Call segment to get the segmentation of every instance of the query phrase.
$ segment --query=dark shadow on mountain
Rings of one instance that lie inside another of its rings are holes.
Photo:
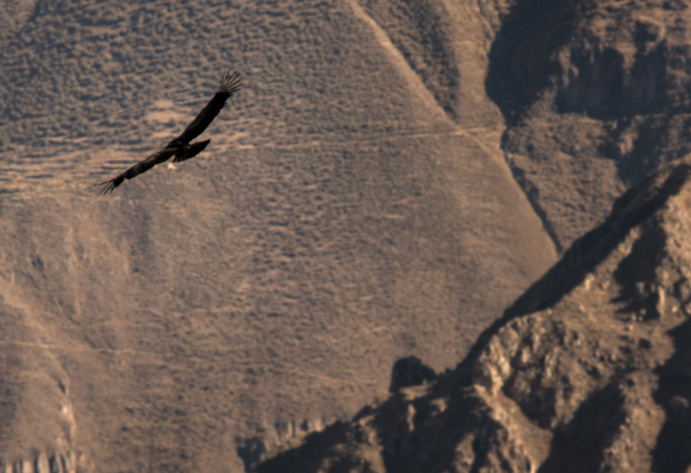
[[[453,465],[458,453],[455,448],[467,435],[487,428],[490,423],[481,413],[483,407],[477,398],[461,395],[451,399],[446,411],[442,416],[424,396],[413,402],[414,416],[410,417],[410,405],[401,392],[393,395],[378,411],[374,421],[382,448],[382,455],[387,472],[414,473],[424,471],[428,473],[440,473],[454,470]],[[476,461],[482,462],[490,449],[489,440],[486,445],[476,445],[475,450]],[[440,439],[431,443],[430,439]],[[484,439],[488,436],[479,435]]]
[[[320,471],[321,462],[325,457],[336,458],[327,472],[332,473],[342,473],[349,472],[354,465],[347,454],[338,451],[335,446],[347,443],[347,438],[350,433],[349,426],[342,422],[336,422],[322,431],[309,434],[304,440],[299,447],[278,454],[257,465],[255,472],[259,473],[280,471],[284,473],[303,473]]]
[[[658,388],[654,394],[654,400],[665,409],[665,421],[657,440],[656,445],[652,451],[652,470],[657,473],[686,473],[691,463],[691,449],[689,449],[689,441],[691,434],[691,320],[689,320],[668,333],[674,341],[675,351],[672,357],[662,366],[656,370],[659,380]]]
[[[247,472],[251,471],[254,466],[258,464],[266,453],[266,448],[264,440],[259,437],[253,437],[245,439],[240,438],[236,439],[236,452],[238,456],[243,462],[245,471]]]
[[[515,125],[527,109],[533,104],[552,76],[559,72],[559,66],[556,59],[556,53],[568,40],[572,35],[575,25],[576,14],[586,2],[585,0],[518,0],[499,30],[490,50],[486,88],[488,95],[499,107],[509,125]]]
[[[664,241],[664,230],[657,226],[651,226],[644,229],[641,235],[634,243],[631,251],[619,264],[614,272],[614,276],[620,288],[619,295],[613,301],[624,305],[617,312],[623,314],[635,313],[639,319],[647,321],[661,318],[658,308],[659,298],[658,292],[651,287],[650,282],[655,280],[655,272],[662,257],[662,246],[659,242]]]
[[[599,471],[604,459],[606,449],[610,447],[621,426],[626,421],[626,412],[624,408],[624,398],[619,387],[615,384],[611,384],[595,392],[586,400],[580,406],[569,423],[557,429],[552,441],[549,456],[539,469],[537,473],[574,473]]]
[[[408,356],[400,359],[396,361],[392,369],[391,380],[389,389],[389,393],[393,393],[399,389],[404,387],[420,385],[425,382],[433,380],[436,375],[433,369],[424,364],[417,356]]]

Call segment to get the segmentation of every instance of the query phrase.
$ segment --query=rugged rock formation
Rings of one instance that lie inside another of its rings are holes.
[[[468,472],[472,471],[553,472],[637,471],[682,472],[691,464],[687,441],[691,432],[691,376],[688,371],[691,349],[691,157],[660,170],[617,200],[610,216],[602,224],[578,240],[565,252],[564,257],[505,312],[504,316],[482,335],[466,359],[454,370],[437,377],[434,382],[400,389],[382,404],[364,409],[352,421],[333,425],[257,466],[257,472]]]

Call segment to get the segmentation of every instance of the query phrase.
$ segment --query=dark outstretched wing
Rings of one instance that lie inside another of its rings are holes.
[[[178,149],[173,160],[174,163],[183,161],[191,158],[202,152],[209,143],[211,139],[183,146]]]
[[[113,179],[98,184],[95,186],[100,187],[99,193],[104,194],[111,192],[121,184],[126,179],[131,179],[145,172],[155,166],[165,161],[175,154],[179,150],[176,148],[166,147],[151,155],[142,161],[131,167]]]
[[[195,118],[191,124],[187,127],[177,139],[173,141],[182,144],[187,144],[203,132],[218,114],[225,104],[228,98],[234,94],[242,85],[240,75],[236,72],[231,73],[228,70],[224,75],[219,85],[217,92],[211,100]]]

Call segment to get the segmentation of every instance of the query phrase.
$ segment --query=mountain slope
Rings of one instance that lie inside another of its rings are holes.
[[[689,434],[688,410],[690,402],[688,367],[691,248],[691,158],[686,158],[659,171],[617,200],[607,221],[579,239],[565,253],[562,259],[510,307],[499,321],[482,335],[466,359],[455,369],[429,383],[400,389],[382,404],[366,407],[349,423],[337,423],[259,465],[257,472],[326,471],[440,471],[528,471],[551,472],[611,471],[670,472],[685,471],[691,463],[684,440]]]
[[[469,0],[466,12],[438,32],[449,46],[466,37],[473,53],[463,67],[470,72],[452,99],[440,93],[442,83],[416,68],[429,49],[402,53],[396,37],[418,38],[419,25],[382,23],[382,10],[364,2],[282,1],[236,2],[100,2],[40,0],[23,9],[0,48],[0,84],[2,159],[0,214],[0,288],[4,332],[0,360],[26,382],[6,382],[0,401],[9,405],[25,401],[5,423],[8,434],[0,438],[0,461],[14,465],[62,455],[84,471],[242,471],[236,448],[257,435],[270,443],[353,414],[358,406],[387,391],[389,366],[400,356],[418,355],[438,371],[454,365],[485,326],[555,259],[554,248],[506,165],[500,147],[502,116],[483,91],[489,41],[482,12]],[[203,154],[170,170],[162,166],[124,184],[109,198],[94,197],[87,186],[115,175],[179,133],[210,96],[226,67],[239,70],[246,84],[203,135],[213,140]],[[465,122],[459,103],[475,104]],[[45,419],[46,428],[36,428],[34,417]],[[64,406],[74,415],[65,425]]]

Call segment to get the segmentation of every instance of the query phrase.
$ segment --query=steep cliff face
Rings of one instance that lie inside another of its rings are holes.
[[[691,150],[691,135],[688,130],[691,95],[689,23],[689,2],[646,1],[628,2],[603,0],[561,1],[517,0],[506,10],[491,49],[487,85],[489,94],[501,108],[508,126],[503,143],[509,164],[562,250],[581,233],[604,219],[613,199],[625,188],[638,183],[648,174],[663,164],[682,157]]]
[[[482,335],[467,358],[455,369],[426,384],[399,389],[387,402],[366,408],[350,422],[333,425],[320,434],[310,435],[293,449],[282,452],[258,466],[257,472],[289,471],[462,472],[478,471],[553,472],[611,471],[684,472],[691,462],[685,440],[691,432],[691,377],[688,372],[691,343],[691,157],[662,169],[617,200],[607,221],[576,241],[565,253],[563,258],[506,311],[503,317]]]

